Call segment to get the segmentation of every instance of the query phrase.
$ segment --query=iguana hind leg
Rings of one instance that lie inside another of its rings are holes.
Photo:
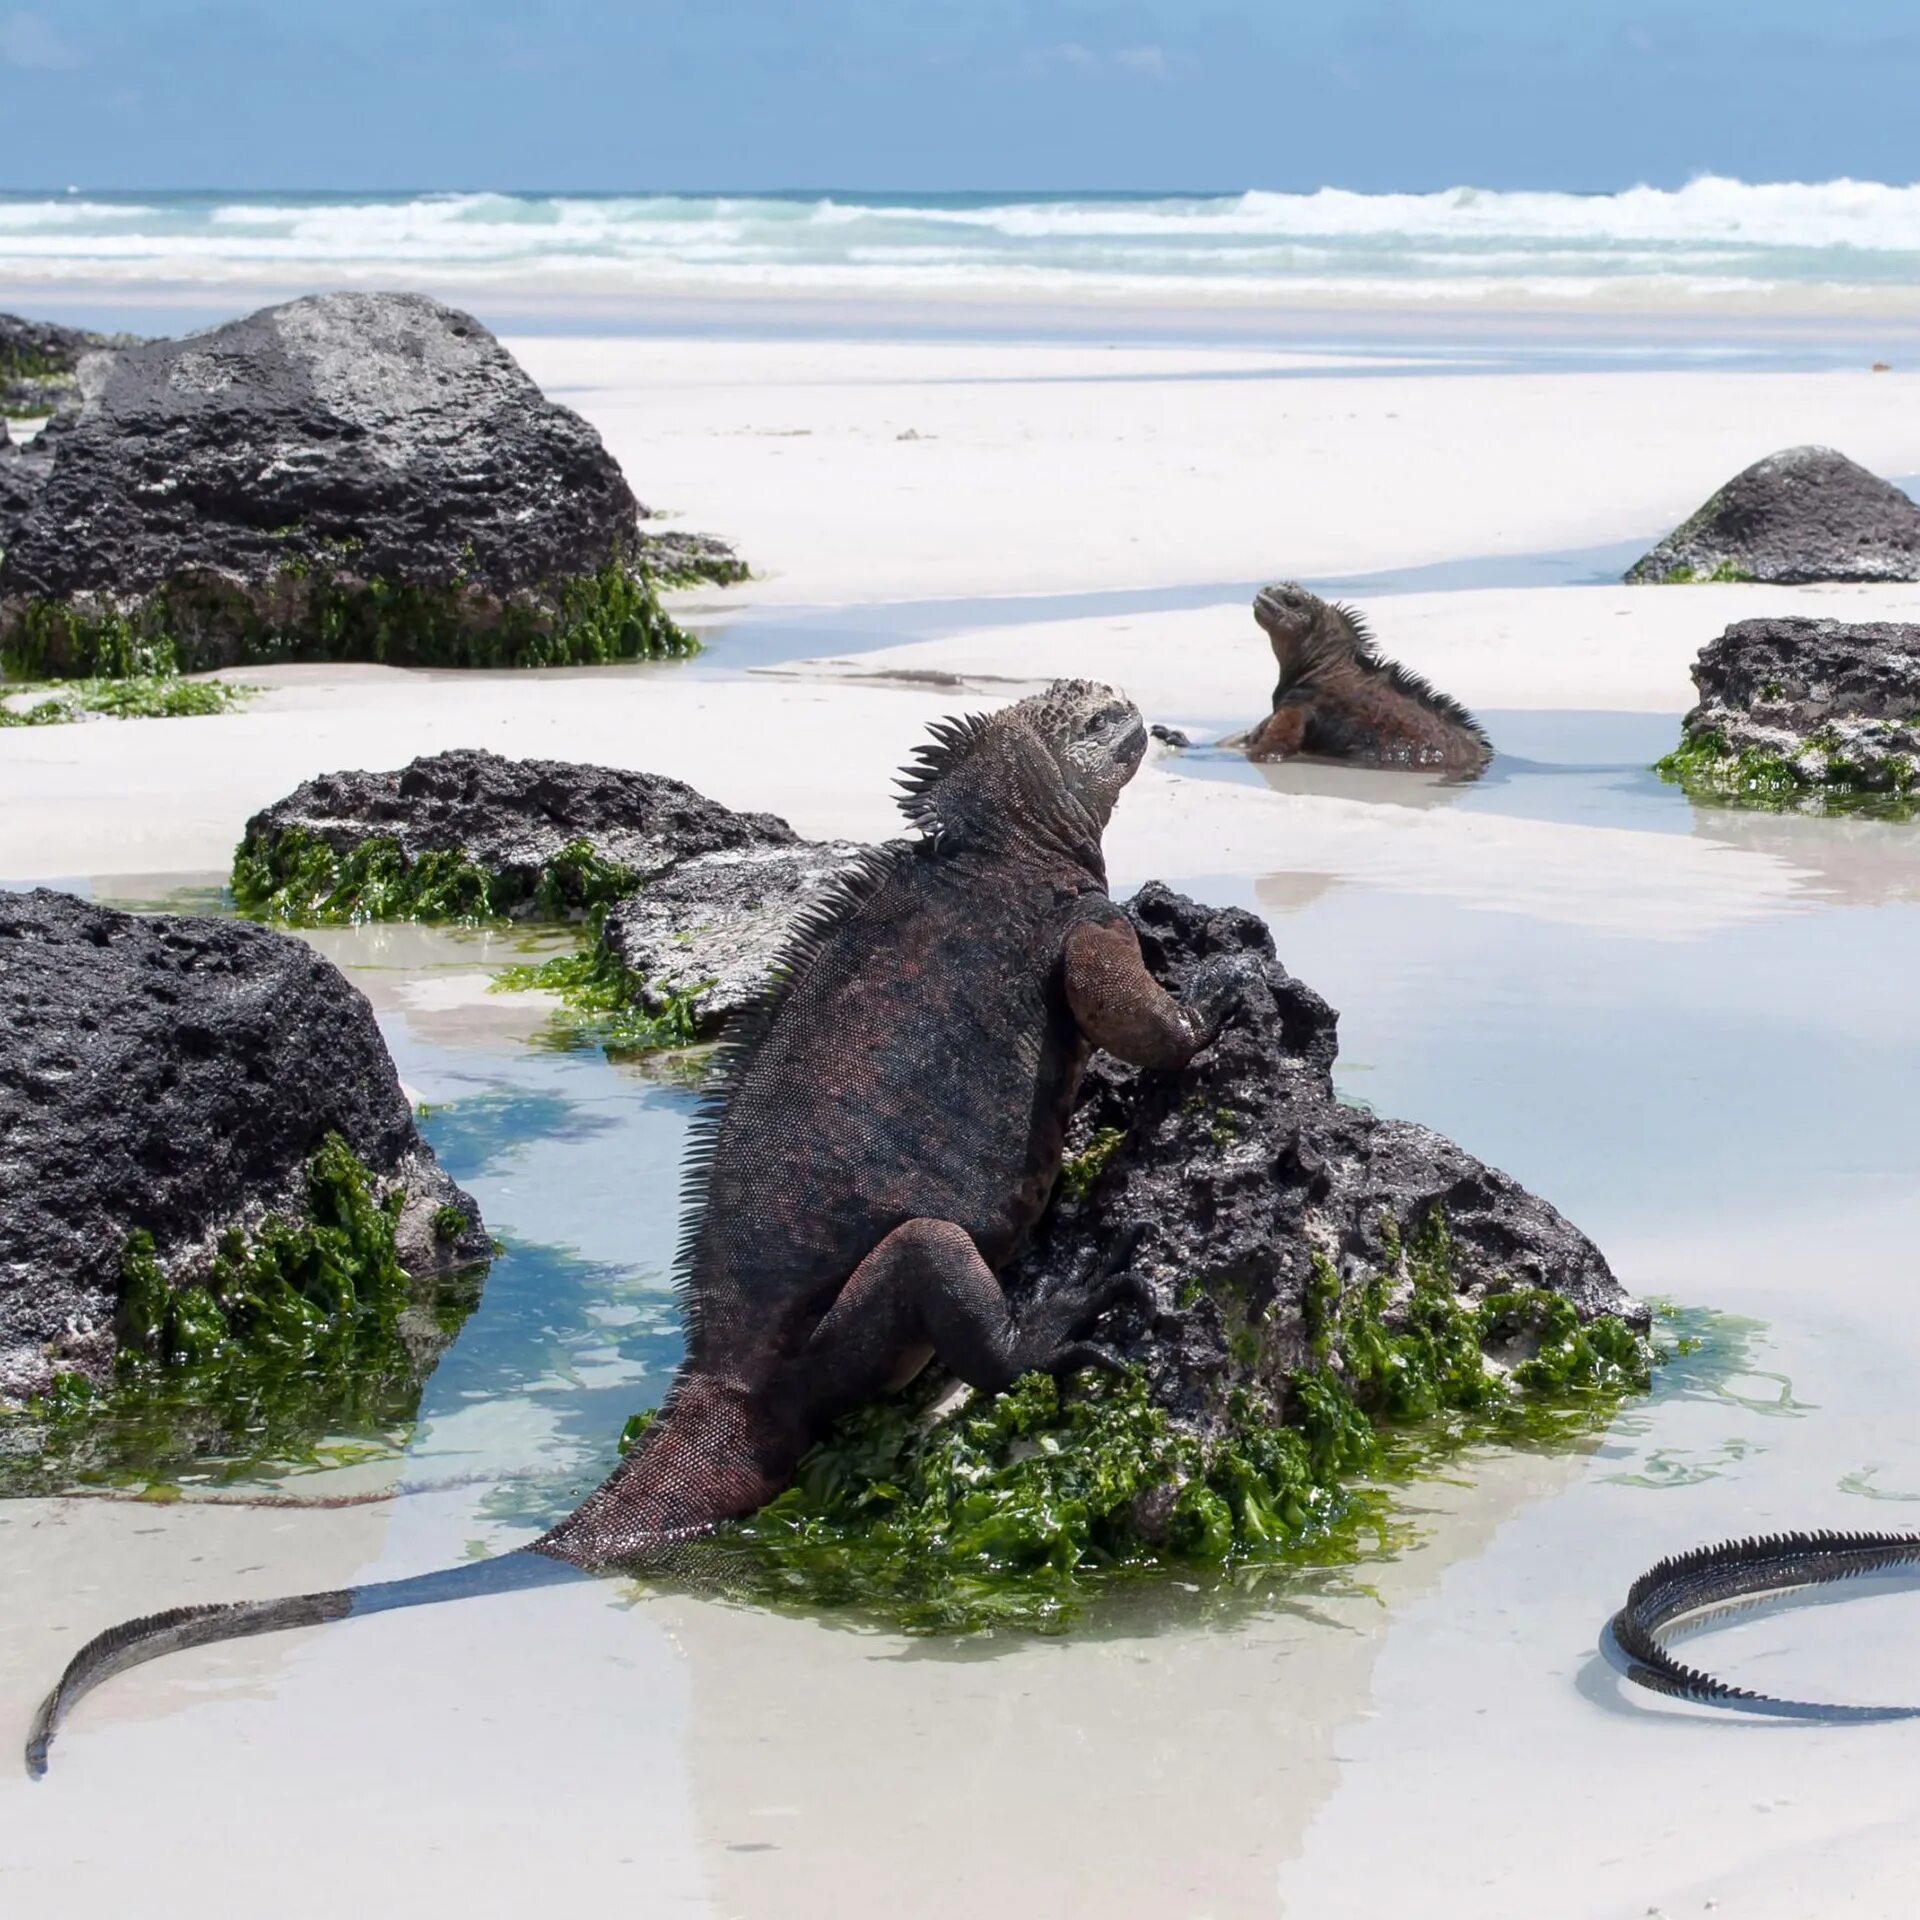
[[[860,1263],[811,1337],[801,1371],[810,1383],[815,1416],[832,1417],[898,1382],[907,1363],[928,1352],[958,1378],[983,1391],[1000,1391],[1026,1372],[1109,1362],[1106,1350],[1073,1337],[1110,1305],[1139,1291],[1139,1283],[1124,1273],[1099,1272],[1081,1286],[1051,1295],[1017,1314],[968,1232],[951,1221],[916,1218],[896,1228]]]

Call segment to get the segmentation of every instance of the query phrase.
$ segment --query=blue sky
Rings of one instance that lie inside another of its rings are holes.
[[[1720,171],[1750,179],[1919,178],[1920,11],[1907,0],[1401,0],[1235,5],[1209,0],[263,0],[0,0],[0,187],[715,188],[840,186],[874,189],[1438,187],[1457,184],[1604,189]]]

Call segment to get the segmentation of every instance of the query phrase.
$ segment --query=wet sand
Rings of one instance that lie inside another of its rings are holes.
[[[1587,1455],[1489,1457],[1408,1492],[1421,1543],[1340,1591],[1183,1623],[1180,1600],[1050,1643],[921,1643],[618,1586],[567,1586],[182,1656],[118,1679],[81,1706],[39,1788],[0,1771],[0,1902],[72,1910],[336,1913],[349,1901],[503,1914],[566,1899],[757,1920],[864,1911],[1238,1915],[1516,1915],[1905,1913],[1916,1852],[1902,1789],[1918,1734],[1904,1728],[1759,1729],[1625,1699],[1591,1653],[1598,1627],[1643,1563],[1681,1544],[1774,1525],[1901,1525],[1920,1492],[1911,1096],[1920,1067],[1910,974],[1920,922],[1920,830],[1698,810],[1643,769],[1687,702],[1686,662],[1729,617],[1785,609],[1912,616],[1920,591],[1556,588],[1397,594],[1376,609],[1385,643],[1488,710],[1503,756],[1480,788],[1436,790],[1158,754],[1123,802],[1109,845],[1117,890],[1152,876],[1266,913],[1288,964],[1341,1007],[1344,1092],[1442,1129],[1546,1195],[1597,1238],[1629,1288],[1756,1321],[1740,1372],[1710,1391],[1675,1375]],[[1888,472],[1920,470],[1920,442],[1867,376],[1633,376],[1210,384],[1146,363],[1098,386],[921,347],[858,370],[824,349],[684,348],[636,382],[631,354],[547,341],[527,358],[606,428],[643,491],[730,535],[781,577],[689,603],[717,640],[695,666],[485,678],[283,668],[245,714],[0,736],[0,876],[73,878],[126,898],[218,877],[247,813],[310,773],[464,743],[656,768],[820,834],[888,831],[887,778],[928,718],[1067,670],[1118,678],[1158,717],[1220,728],[1260,709],[1270,672],[1243,604],[1207,585],[1652,537],[1748,457],[1797,438],[1831,438]],[[433,1380],[412,1442],[353,1481],[547,1471],[531,1492],[467,1487],[337,1514],[43,1502],[0,1505],[0,1726],[19,1728],[69,1650],[102,1623],[156,1606],[409,1573],[511,1542],[607,1458],[623,1412],[657,1397],[674,1353],[666,1279],[686,1097],[588,1056],[544,1050],[538,1001],[480,991],[518,942],[382,928],[322,937],[370,994],[441,1151],[511,1249]],[[1749,1681],[1918,1700],[1911,1595],[1745,1623],[1695,1648]],[[1188,607],[991,617],[991,597],[1183,583]],[[1474,417],[1511,458],[1396,475],[1402,452]],[[1043,497],[1072,430],[1098,497]],[[894,461],[926,454],[935,493],[893,500]],[[1581,444],[1580,485],[1538,484],[1547,448]],[[833,665],[833,602],[846,629],[885,641]],[[1222,519],[1227,462],[1259,511]]]

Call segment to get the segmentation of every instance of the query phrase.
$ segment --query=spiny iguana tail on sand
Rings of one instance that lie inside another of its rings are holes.
[[[1700,1548],[1659,1562],[1632,1585],[1626,1603],[1602,1633],[1601,1648],[1608,1660],[1634,1682],[1672,1697],[1768,1717],[1827,1722],[1874,1722],[1920,1718],[1920,1706],[1830,1704],[1780,1698],[1731,1685],[1674,1658],[1662,1638],[1671,1628],[1742,1600],[1752,1600],[1896,1568],[1920,1566],[1920,1533],[1815,1531],[1757,1537]]]
[[[1266,586],[1254,599],[1254,616],[1269,638],[1280,671],[1270,714],[1237,742],[1253,761],[1274,761],[1304,753],[1384,768],[1430,769],[1466,779],[1482,772],[1491,756],[1491,745],[1471,713],[1419,676],[1380,655],[1362,617],[1352,609],[1325,601],[1295,583]]]
[[[524,1550],[418,1579],[280,1600],[183,1607],[113,1628],[82,1648],[39,1713],[26,1751],[30,1771],[44,1771],[48,1742],[71,1703],[106,1675],[177,1648],[591,1571],[661,1563],[675,1545],[753,1511],[786,1486],[802,1456],[842,1414],[935,1358],[976,1389],[999,1390],[1030,1369],[1067,1370],[1111,1357],[1078,1336],[1111,1304],[1140,1290],[1125,1274],[1097,1273],[1014,1309],[995,1278],[1041,1214],[1057,1176],[1079,1077],[1094,1046],[1149,1068],[1179,1069],[1210,1039],[1247,981],[1246,962],[1223,960],[1204,970],[1182,1006],[1146,973],[1132,926],[1107,895],[1100,835],[1147,742],[1138,710],[1107,687],[1067,680],[992,716],[940,722],[904,778],[901,804],[919,837],[879,847],[797,933],[763,1005],[736,1022],[690,1157],[679,1278],[688,1350],[660,1414],[631,1453],[579,1507]]]

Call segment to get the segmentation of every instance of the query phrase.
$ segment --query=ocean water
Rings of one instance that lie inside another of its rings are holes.
[[[1920,280],[1920,186],[1858,181],[1758,185],[1708,175],[1672,190],[1642,186],[1606,195],[1457,189],[1415,195],[1343,191],[1143,195],[923,195],[791,192],[745,195],[439,193],[408,195],[153,193],[0,194],[0,285],[19,288],[399,284],[609,296],[665,292],[1364,300],[1446,305],[1490,301],[1687,304],[1813,291],[1840,305],[1880,305]]]

